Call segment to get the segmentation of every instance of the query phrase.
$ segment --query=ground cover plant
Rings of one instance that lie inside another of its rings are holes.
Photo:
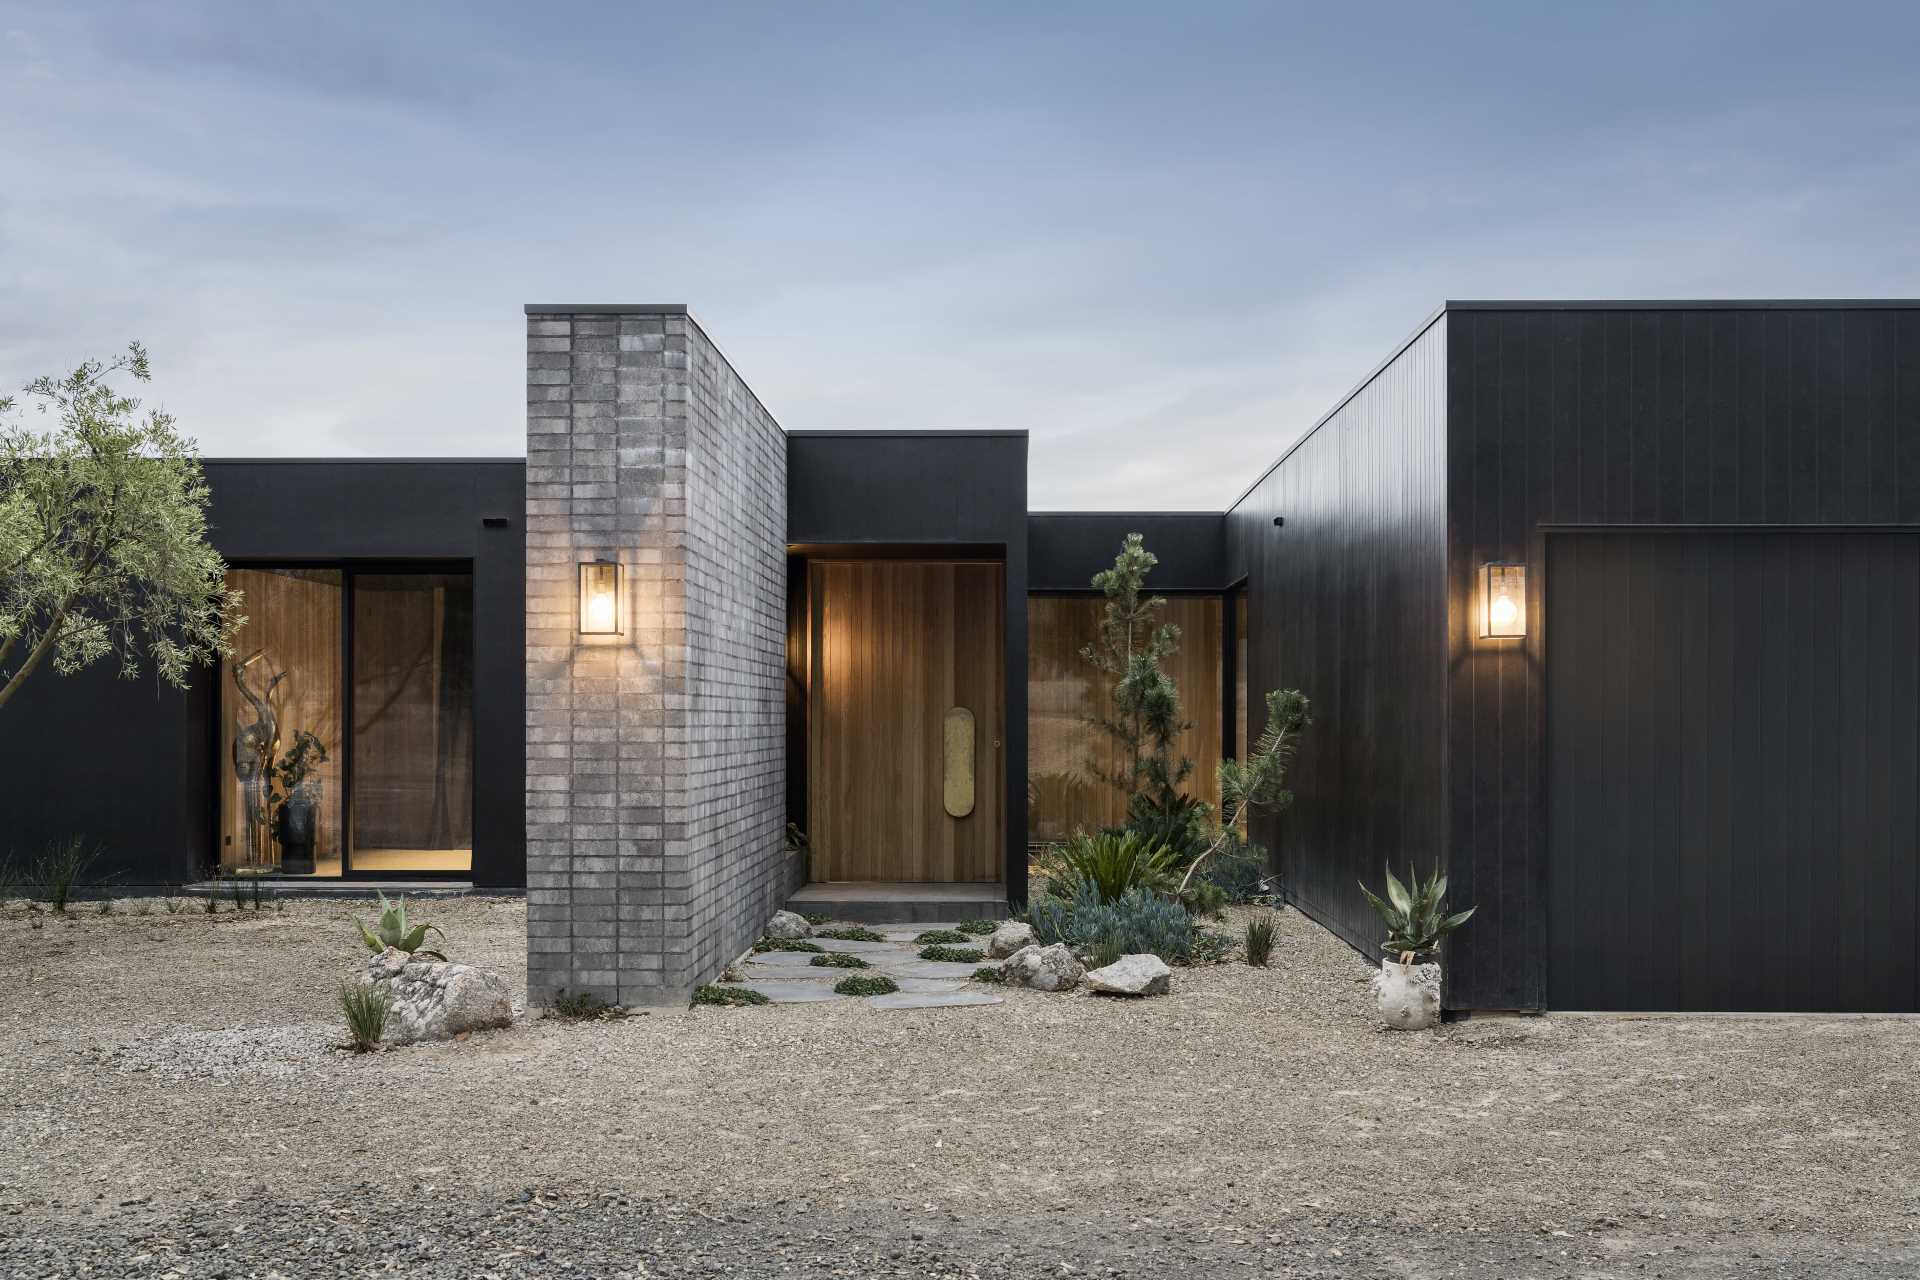
[[[959,923],[956,927],[958,931],[964,934],[978,936],[991,935],[998,927],[997,922],[984,919],[971,919]]]
[[[1004,966],[997,964],[978,967],[971,976],[970,980],[990,984],[1001,984],[1005,982]]]
[[[771,1003],[767,996],[749,988],[707,984],[696,988],[692,998],[692,1004],[728,1007],[765,1005]]]
[[[610,1004],[592,992],[568,992],[563,989],[554,996],[544,1015],[549,1018],[562,1021],[618,1021],[627,1018],[632,1013],[625,1006]]]
[[[912,941],[922,945],[943,944],[964,944],[970,941],[968,933],[953,929],[930,929],[918,934]]]
[[[863,926],[854,925],[825,929],[816,929],[813,938],[843,941],[881,942],[885,940],[883,935]]]
[[[848,953],[830,952],[813,956],[809,964],[814,967],[823,967],[857,969],[870,967],[866,961],[858,956]]]
[[[819,953],[826,949],[816,943],[803,939],[782,939],[763,937],[753,947],[754,952],[785,951]]]
[[[1029,903],[1029,920],[1041,945],[1064,943],[1080,955],[1093,957],[1151,953],[1170,963],[1186,963],[1194,952],[1196,929],[1191,915],[1178,903],[1140,886],[1130,890],[1114,903],[1102,900],[1093,885],[1078,883],[1070,900],[1050,895],[1036,895]]]
[[[981,949],[940,945],[930,945],[922,948],[917,954],[922,960],[958,963],[977,963],[985,956]]]
[[[897,993],[899,989],[898,985],[889,977],[874,975],[854,975],[843,979],[835,985],[834,991],[839,994],[849,996],[873,996]]]

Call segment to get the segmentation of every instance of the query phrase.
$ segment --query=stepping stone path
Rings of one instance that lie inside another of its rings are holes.
[[[994,1005],[1004,1000],[970,981],[979,964],[928,961],[918,958],[923,944],[913,941],[921,932],[954,927],[949,924],[918,924],[910,926],[867,926],[883,936],[884,941],[846,941],[814,936],[809,939],[826,951],[857,955],[868,963],[865,969],[844,969],[813,966],[814,953],[785,951],[757,952],[737,966],[743,981],[718,985],[742,987],[759,992],[775,1004],[862,1000],[878,1009],[903,1009]],[[843,996],[833,991],[834,985],[848,976],[884,976],[893,979],[900,989],[897,993],[870,997]],[[985,953],[985,936],[967,943]],[[837,926],[831,923],[819,927],[830,929]]]

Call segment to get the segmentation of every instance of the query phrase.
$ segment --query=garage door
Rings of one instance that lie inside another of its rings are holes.
[[[1569,1010],[1913,1011],[1920,1008],[1916,919],[1916,794],[1920,773],[1920,538],[1900,533],[1685,533],[1551,535],[1545,564],[1551,1007]]]

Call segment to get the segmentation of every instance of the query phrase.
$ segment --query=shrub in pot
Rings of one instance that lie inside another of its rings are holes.
[[[1449,915],[1445,909],[1446,879],[1437,866],[1424,882],[1410,866],[1407,883],[1402,883],[1389,868],[1384,870],[1387,895],[1384,900],[1362,884],[1361,891],[1389,929],[1382,950],[1389,954],[1372,983],[1381,1016],[1390,1029],[1423,1030],[1439,1021],[1441,967],[1434,960],[1441,939],[1465,923],[1474,914],[1475,907]]]

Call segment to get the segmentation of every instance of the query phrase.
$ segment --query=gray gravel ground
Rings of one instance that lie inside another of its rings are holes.
[[[1293,912],[1283,916],[1272,969],[1179,970],[1171,998],[1130,1003],[1011,990],[996,1008],[888,1011],[853,1002],[729,1010],[661,1010],[610,1024],[533,1021],[468,1040],[357,1057],[325,1047],[336,986],[359,962],[340,903],[295,903],[282,913],[34,916],[1,912],[0,1093],[0,1275],[527,1275],[800,1275],[1920,1275],[1919,1023],[1893,1019],[1478,1019],[1423,1036],[1375,1030],[1359,957]],[[523,909],[515,901],[419,903],[450,934],[450,953],[521,980]]]

